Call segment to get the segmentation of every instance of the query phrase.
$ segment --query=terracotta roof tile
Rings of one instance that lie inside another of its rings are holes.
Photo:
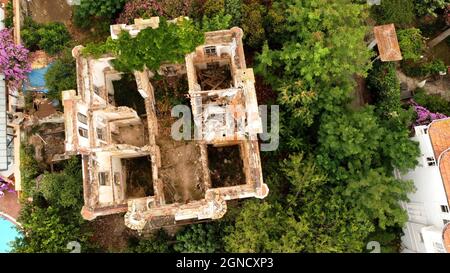
[[[450,200],[450,137],[450,118],[445,119],[437,120],[430,124],[429,129],[429,133],[435,157],[439,162],[439,167],[447,197],[447,200]],[[450,225],[447,225],[444,229],[443,234],[443,238],[446,250],[450,253]]]
[[[431,140],[436,160],[437,158],[438,160],[440,156],[446,149],[450,148],[450,118],[446,118],[446,119],[437,120],[431,123],[429,127],[429,133]]]
[[[378,48],[381,60],[385,62],[386,61],[397,61],[402,60],[402,56],[399,45],[395,28],[394,24],[390,24],[386,25],[374,26],[374,33]]]

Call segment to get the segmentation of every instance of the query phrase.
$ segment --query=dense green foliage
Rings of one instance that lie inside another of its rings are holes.
[[[26,47],[32,50],[41,49],[49,54],[53,55],[58,53],[64,49],[67,45],[70,40],[70,35],[65,25],[61,23],[55,22],[50,23],[46,24],[39,24],[35,22],[28,16],[25,20],[24,28],[22,29],[21,34],[22,39]]]
[[[280,146],[278,151],[261,153],[265,182],[269,184],[270,194],[266,200],[245,200],[238,203],[230,203],[227,218],[209,223],[187,226],[172,237],[161,230],[149,238],[131,240],[128,252],[148,252],[363,252],[368,241],[377,240],[389,246],[384,251],[396,251],[399,230],[408,217],[398,201],[407,201],[407,194],[414,190],[412,182],[397,180],[393,174],[395,169],[402,172],[415,167],[420,152],[417,144],[408,138],[413,112],[400,104],[400,86],[392,63],[372,62],[373,53],[367,47],[365,37],[370,30],[367,24],[369,11],[365,1],[341,0],[288,0],[262,1],[254,0],[238,1],[232,0],[208,1],[160,0],[161,13],[170,18],[189,14],[193,19],[169,25],[163,18],[159,28],[142,30],[134,39],[125,31],[115,40],[110,39],[100,44],[88,44],[82,53],[97,57],[106,53],[116,56],[115,69],[127,72],[148,68],[155,71],[164,62],[174,63],[183,62],[185,55],[203,42],[203,31],[214,30],[239,25],[244,31],[246,49],[254,59],[257,72],[276,93],[280,111]],[[32,209],[26,208],[23,213],[28,230],[38,229],[25,239],[15,242],[17,251],[65,251],[63,242],[72,239],[70,232],[83,239],[88,237],[77,217],[70,221],[65,216],[75,212],[81,197],[79,171],[71,160],[60,173],[44,174]],[[410,26],[414,19],[414,3],[408,0],[387,0],[371,9],[379,24],[395,22],[400,27]],[[399,30],[399,39],[405,59],[410,63],[418,62],[424,48],[421,33],[415,29]],[[120,11],[124,1],[103,1],[92,5],[87,16],[78,11],[81,17],[104,17],[110,20]],[[358,83],[354,79],[366,77],[370,93],[374,99],[374,105],[359,105],[356,109],[348,107]],[[74,82],[56,83],[56,79],[73,72],[73,63],[63,60],[53,77],[55,93]],[[435,97],[431,98],[417,92],[417,101],[428,107],[445,108]],[[32,168],[32,162],[24,161],[28,171],[22,173],[30,184],[40,171]],[[437,71],[437,65],[426,64],[426,74]],[[57,233],[51,233],[46,227],[56,229]],[[45,239],[44,231],[53,235]]]
[[[450,103],[449,101],[442,98],[441,95],[435,94],[428,94],[422,89],[416,89],[415,92],[414,99],[417,103],[431,111],[431,112],[445,114],[443,115],[450,116]]]
[[[450,3],[448,0],[415,0],[415,9],[418,15],[420,16],[427,15],[431,15],[436,16],[436,12],[435,14],[436,9],[441,9],[443,8]]]
[[[117,40],[113,40],[109,39],[105,44],[99,46],[93,45],[87,47],[83,52],[85,54],[91,54],[98,55],[98,54],[110,52],[117,57],[113,62],[114,67],[120,71],[131,71],[135,70],[142,71],[146,67],[151,70],[155,70],[159,68],[161,64],[165,62],[172,63],[182,63],[186,54],[193,51],[196,47],[204,41],[204,36],[202,32],[198,30],[191,20],[181,20],[175,24],[169,23],[166,20],[162,19],[158,28],[155,29],[149,28],[143,30],[134,38],[130,36],[127,32],[122,32]]]
[[[35,178],[40,174],[40,170],[37,162],[34,156],[34,150],[33,146],[28,146],[22,145],[20,152],[20,163],[22,192],[25,197],[30,197],[34,195],[36,185]]]
[[[13,252],[18,253],[51,253],[70,252],[67,248],[67,244],[72,241],[76,241],[83,245],[87,240],[87,234],[82,231],[81,226],[82,220],[79,211],[67,210],[51,206],[45,207],[40,207],[33,204],[25,204],[21,210],[21,214],[18,220],[22,223],[24,236],[15,240],[12,245]]]
[[[56,60],[46,73],[45,77],[46,85],[49,91],[48,90],[47,96],[52,99],[57,99],[61,100],[61,91],[68,90],[76,89],[76,67],[74,58],[73,58],[67,54],[61,58]]]
[[[402,69],[404,73],[408,76],[413,77],[427,77],[433,75],[438,75],[440,71],[441,72],[445,72],[447,68],[443,61],[439,60],[422,60],[424,61],[416,62],[406,61],[402,62]]]
[[[368,50],[363,40],[367,30],[363,22],[363,6],[353,4],[349,1],[333,1],[319,0],[306,3],[299,1],[290,1],[284,2],[288,7],[284,9],[286,20],[283,35],[286,39],[281,49],[272,49],[266,44],[258,58],[260,63],[257,69],[264,77],[270,83],[280,91],[280,102],[290,111],[291,117],[294,121],[310,127],[316,116],[324,110],[330,111],[349,101],[349,95],[354,87],[353,74],[365,75],[370,63],[368,58],[372,55]]]
[[[408,60],[417,61],[421,59],[421,57],[424,53],[426,46],[424,37],[421,34],[420,30],[416,28],[411,28],[407,29],[399,30],[397,33],[398,38],[400,47],[404,60]]]
[[[56,173],[44,173],[39,183],[39,187],[36,187],[35,177],[40,172],[36,167],[37,163],[31,153],[31,147],[26,147],[20,151],[26,156],[21,156],[22,188],[25,197],[33,197],[32,203],[25,199],[22,202],[22,207],[18,221],[22,224],[23,228],[22,232],[23,236],[16,239],[13,243],[13,252],[24,253],[40,253],[69,252],[67,245],[70,241],[75,241],[81,243],[83,251],[88,251],[91,247],[89,240],[90,235],[85,222],[81,217],[80,211],[82,203],[82,186],[81,167],[79,158],[73,158],[66,162],[63,167],[63,171]]]
[[[80,5],[75,7],[73,16],[75,25],[79,27],[85,28],[91,26],[94,22],[93,18],[96,17],[105,18],[110,20],[115,17],[118,12],[120,12],[127,0],[98,0],[94,1],[90,0],[81,0]]]
[[[13,3],[12,1],[8,1],[5,8],[5,16],[4,23],[6,28],[12,28],[14,23],[13,20]]]
[[[76,207],[81,208],[83,195],[82,194],[82,172],[81,172],[79,159],[75,157],[69,160],[65,167],[63,172],[55,173],[45,173],[40,183],[39,189],[45,199],[52,204],[58,207],[66,208],[71,207]]]
[[[221,240],[223,227],[219,224],[200,224],[192,225],[177,234],[176,238],[177,242],[174,246],[175,251],[183,253],[209,253],[222,252],[223,244]]]
[[[393,67],[376,67],[372,82],[379,96],[377,107],[364,107],[356,112],[347,108],[354,85],[353,74],[366,76],[371,54],[366,49],[364,38],[366,31],[364,24],[365,17],[364,6],[347,1],[283,1],[286,21],[282,49],[273,49],[267,44],[258,58],[260,62],[258,70],[279,92],[279,102],[283,108],[281,136],[285,141],[282,151],[289,154],[282,165],[283,174],[272,175],[269,165],[264,166],[270,186],[281,186],[282,191],[274,191],[278,196],[269,202],[250,201],[245,204],[225,240],[226,250],[244,252],[361,252],[370,235],[377,230],[400,226],[406,221],[406,214],[399,204],[399,200],[407,200],[407,193],[413,190],[411,182],[397,180],[393,175],[393,168],[404,171],[415,166],[419,150],[417,144],[409,140],[408,126],[411,122],[412,112],[401,108],[398,100],[399,88]]]
[[[393,23],[398,27],[403,27],[408,26],[412,24],[415,18],[415,10],[414,1],[410,0],[382,0],[380,5],[376,5],[372,6],[372,12],[374,16],[378,23],[382,24],[386,24]]]
[[[394,63],[386,62],[376,62],[371,70],[367,79],[367,84],[375,101],[383,115],[389,116],[391,110],[397,111],[400,107],[400,83],[398,79],[397,80],[395,65]]]
[[[145,239],[132,238],[129,243],[128,252],[135,253],[168,253],[173,252],[172,247],[167,243],[171,238],[167,233],[160,229],[157,233],[150,237]]]

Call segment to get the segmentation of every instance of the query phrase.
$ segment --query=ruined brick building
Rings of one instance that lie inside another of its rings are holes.
[[[63,91],[63,99],[66,133],[66,154],[80,154],[82,158],[84,199],[82,216],[89,221],[99,216],[125,212],[125,225],[138,231],[223,217],[227,210],[227,200],[255,197],[264,199],[268,194],[268,187],[263,181],[257,136],[263,129],[256,98],[253,70],[246,67],[242,42],[243,31],[236,27],[232,29],[205,33],[205,43],[186,56],[186,65],[163,65],[159,71],[161,75],[183,74],[187,77],[189,88],[186,93],[190,100],[195,129],[201,137],[197,140],[177,141],[161,133],[154,87],[150,81],[155,74],[147,70],[133,72],[136,88],[135,95],[142,105],[141,109],[132,105],[120,105],[117,94],[121,91],[115,83],[124,77],[123,73],[116,71],[110,63],[112,56],[106,56],[96,59],[81,55],[81,46],[74,48],[73,53],[77,66],[77,90]],[[134,25],[111,25],[111,35],[114,40],[121,31],[127,31],[133,36],[146,27],[158,28],[159,18],[155,17],[147,20],[137,19]],[[242,175],[233,176],[234,171]]]

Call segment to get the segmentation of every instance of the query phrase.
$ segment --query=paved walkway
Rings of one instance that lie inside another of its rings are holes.
[[[21,207],[17,197],[17,193],[12,193],[6,192],[4,197],[0,197],[0,214],[5,214],[15,219],[19,216],[20,209]]]
[[[445,98],[450,99],[450,75],[445,75],[447,76],[442,76],[442,78],[437,80],[431,80],[433,79],[428,80],[423,88],[425,89],[428,94],[439,94]],[[420,81],[418,79],[409,77],[405,75],[402,71],[398,70],[397,71],[397,76],[400,82],[406,83],[408,87],[408,90],[415,90]]]

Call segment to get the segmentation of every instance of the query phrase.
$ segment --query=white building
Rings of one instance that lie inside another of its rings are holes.
[[[409,194],[409,203],[402,202],[403,208],[407,211],[409,219],[403,229],[404,235],[402,238],[402,252],[408,253],[415,252],[423,253],[450,252],[450,229],[448,224],[450,220],[449,200],[450,194],[450,118],[437,120],[426,126],[419,126],[415,127],[415,135],[412,139],[420,143],[420,147],[421,155],[418,159],[419,163],[416,168],[403,175],[397,174],[400,178],[407,180],[412,180],[416,188],[415,192]]]

